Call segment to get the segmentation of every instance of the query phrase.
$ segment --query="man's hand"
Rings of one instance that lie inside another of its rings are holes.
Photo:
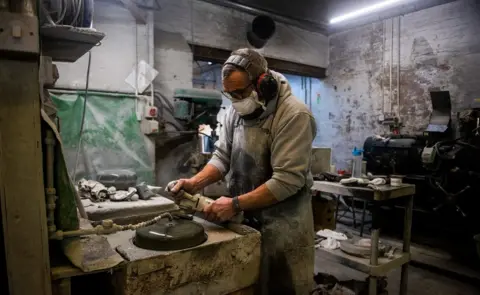
[[[174,181],[170,182],[167,186],[167,191],[170,192],[175,199],[183,197],[183,191],[185,191],[192,194],[195,193],[195,181],[191,179],[181,179]]]
[[[225,197],[221,197],[216,200],[211,204],[205,207],[204,211],[206,219],[212,221],[219,221],[223,222],[231,219],[236,215],[232,202],[232,198]]]

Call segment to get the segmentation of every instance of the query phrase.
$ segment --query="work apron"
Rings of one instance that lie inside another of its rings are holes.
[[[281,202],[264,209],[244,212],[246,223],[261,232],[261,264],[260,275],[256,293],[263,295],[271,294],[280,295],[304,295],[309,294],[313,287],[314,263],[314,231],[310,189],[306,186],[294,195]],[[261,128],[262,124],[247,122],[237,117],[232,136],[231,160],[228,186],[232,196],[238,196],[252,191],[272,177],[272,168],[270,160],[270,148],[272,139],[268,128]],[[263,126],[272,126],[264,123]]]

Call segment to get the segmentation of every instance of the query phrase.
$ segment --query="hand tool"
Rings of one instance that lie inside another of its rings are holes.
[[[181,197],[176,197],[174,201],[181,209],[188,210],[194,210],[199,212],[203,212],[206,206],[212,204],[214,200],[204,196],[200,194],[195,194],[193,195],[187,192],[182,191]],[[243,220],[243,213],[239,213],[233,217],[230,221],[237,223],[241,223]],[[171,193],[171,188],[173,188],[176,182],[172,182],[167,185],[166,190],[169,193]]]

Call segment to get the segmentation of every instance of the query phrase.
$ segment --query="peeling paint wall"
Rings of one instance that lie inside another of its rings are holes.
[[[480,80],[477,75],[480,68],[480,9],[477,1],[461,0],[380,22],[375,23],[330,36],[329,41],[329,57],[328,78],[320,84],[321,101],[318,107],[317,122],[320,131],[318,145],[333,147],[333,161],[340,167],[345,167],[354,146],[362,146],[366,137],[388,131],[378,121],[382,116],[391,113],[397,114],[405,126],[402,133],[422,132],[426,127],[431,113],[430,89],[450,90],[452,101],[452,115],[471,104],[474,98],[480,97]],[[397,89],[398,69],[400,69],[399,86]],[[390,77],[390,64],[392,68]]]

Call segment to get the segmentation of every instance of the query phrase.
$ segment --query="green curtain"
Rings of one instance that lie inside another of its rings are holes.
[[[140,129],[140,125],[136,118],[135,105],[135,99],[132,95],[95,92],[89,92],[87,102],[81,148],[79,154],[76,175],[77,180],[83,177],[90,179],[95,179],[97,173],[104,170],[112,170],[125,169],[133,171],[137,174],[138,182],[154,183],[154,175],[153,164],[149,159],[145,143],[145,138]],[[67,165],[70,175],[74,172],[84,101],[84,93],[52,91],[51,96],[58,110],[57,114],[60,120],[60,129]]]

